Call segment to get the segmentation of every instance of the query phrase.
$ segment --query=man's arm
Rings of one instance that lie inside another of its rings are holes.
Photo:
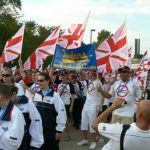
[[[107,92],[106,92],[101,88],[103,87],[99,87],[98,90],[101,94],[102,95],[106,98],[109,99],[113,96],[111,95]]]
[[[92,128],[98,132],[98,124],[106,121],[107,119],[114,110],[121,107],[122,105],[123,100],[118,98],[119,99],[115,100],[113,104],[97,118],[96,119],[92,124]]]
[[[21,58],[20,57],[18,61],[19,65],[20,73],[22,78],[24,79],[25,78],[25,74],[23,68],[23,66]]]
[[[54,105],[55,109],[58,114],[56,118],[56,124],[57,122],[56,131],[56,138],[55,136],[56,140],[60,140],[62,135],[62,133],[65,128],[66,123],[67,119],[67,117],[64,103],[63,102],[58,93],[55,93],[54,98],[55,96]]]

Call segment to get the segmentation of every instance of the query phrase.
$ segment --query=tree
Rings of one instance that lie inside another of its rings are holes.
[[[26,22],[24,40],[23,44],[22,57],[23,62],[25,62],[28,58],[40,45],[54,30],[57,27],[51,26],[53,27],[47,27],[39,25],[36,22],[32,21],[28,21],[30,22]],[[44,67],[46,64],[46,66],[51,62],[52,58],[52,56],[49,56],[46,60],[44,64]]]
[[[109,37],[112,36],[111,32],[110,32],[106,30],[101,30],[101,32],[98,32],[98,35],[97,40],[98,41],[94,42],[95,49],[97,49],[100,43],[101,43]]]
[[[0,38],[0,54],[1,54],[3,50],[7,40],[10,38],[18,31],[19,27],[21,27],[21,26],[18,22],[18,21],[13,18],[10,14],[4,14],[0,16],[0,32],[1,30]]]
[[[0,0],[0,15],[6,14],[10,14],[15,17],[18,18],[19,12],[21,10],[21,6],[22,6],[21,0]]]
[[[0,0],[0,8],[4,8],[5,6],[12,5],[10,6],[15,7],[21,9],[21,0]]]

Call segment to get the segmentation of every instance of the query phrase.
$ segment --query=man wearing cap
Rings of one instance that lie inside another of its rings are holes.
[[[68,80],[68,75],[67,71],[64,71],[62,72],[60,77],[62,82],[58,85],[58,91],[57,91],[60,95],[60,96],[64,103],[66,110],[67,115],[66,130],[66,136],[64,138],[65,141],[67,141],[71,140],[70,133],[70,128],[71,122],[70,124],[71,114],[72,110],[73,112],[74,100],[74,96],[75,92],[74,87]]]
[[[88,144],[87,136],[87,132],[90,128],[90,132],[92,136],[92,142],[89,148],[90,150],[94,150],[96,147],[97,146],[96,141],[96,133],[91,126],[92,123],[97,116],[100,109],[101,109],[102,105],[103,96],[100,94],[99,90],[100,86],[102,89],[102,84],[100,80],[98,79],[97,78],[97,73],[95,72],[89,72],[89,82],[87,91],[87,95],[86,99],[82,112],[81,128],[83,136],[83,139],[76,145],[80,146]]]
[[[119,98],[124,100],[123,103],[123,107],[117,109],[113,111],[112,120],[113,123],[117,123],[116,122],[129,124],[133,122],[134,120],[134,115],[136,107],[136,101],[139,101],[141,97],[141,92],[139,84],[137,84],[131,80],[130,75],[130,69],[128,66],[124,66],[120,71],[120,80],[116,81],[112,86],[109,92],[109,93],[104,92],[101,88],[100,91],[106,98],[109,98],[114,97],[114,99]]]

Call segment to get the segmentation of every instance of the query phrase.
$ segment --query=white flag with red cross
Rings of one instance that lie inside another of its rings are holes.
[[[81,46],[83,38],[87,23],[90,13],[89,14],[83,24],[71,24],[71,25],[60,37],[57,44],[64,48],[71,49],[77,48]]]
[[[126,24],[124,23],[116,32],[115,34],[103,42],[99,45],[96,51],[96,57],[97,61],[98,71],[101,72],[105,73],[114,71],[121,67],[125,65],[125,63],[128,59],[128,54],[127,41],[126,28]]]
[[[128,59],[125,64],[125,65],[130,67],[131,66],[131,62],[132,58],[131,59],[132,52],[132,48],[131,46],[128,50]]]
[[[23,25],[14,36],[7,41],[3,52],[0,58],[0,63],[3,63],[11,61],[15,59],[20,55],[22,51],[22,47],[23,41],[24,31],[25,25]]]
[[[139,80],[141,84],[141,85],[144,89],[146,85],[147,76],[148,72],[148,56],[147,51],[146,51],[141,60],[136,70],[137,78],[137,80]]]
[[[56,44],[57,43],[60,31],[60,26],[58,26],[42,44],[33,52],[24,64],[24,68],[25,70],[32,69],[37,69],[44,63],[45,59],[49,56],[54,55]]]

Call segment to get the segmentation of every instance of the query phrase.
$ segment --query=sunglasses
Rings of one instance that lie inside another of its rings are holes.
[[[8,74],[2,74],[2,77],[10,77],[12,75]]]
[[[40,79],[42,80],[37,80],[37,82],[44,82],[46,80],[44,80]]]

